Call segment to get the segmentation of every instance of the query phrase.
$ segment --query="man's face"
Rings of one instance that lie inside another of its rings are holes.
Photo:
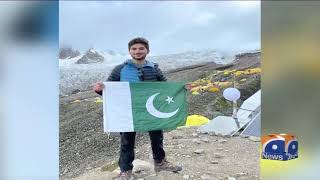
[[[129,52],[132,58],[138,60],[143,60],[147,57],[146,56],[149,52],[143,44],[138,43],[133,45],[132,45],[129,50]]]

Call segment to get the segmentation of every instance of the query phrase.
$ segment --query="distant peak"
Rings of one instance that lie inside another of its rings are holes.
[[[97,52],[94,48],[90,48],[88,51],[92,53],[96,53]]]

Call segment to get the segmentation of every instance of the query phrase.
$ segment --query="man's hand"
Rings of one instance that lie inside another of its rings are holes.
[[[101,92],[103,89],[104,88],[105,88],[104,84],[100,82],[99,82],[95,83],[95,84],[93,88],[93,90],[97,92]]]
[[[186,90],[190,90],[192,87],[190,83],[186,83],[188,84],[184,84],[186,85],[184,86]]]

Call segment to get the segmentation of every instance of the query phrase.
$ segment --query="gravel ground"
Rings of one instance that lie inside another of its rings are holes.
[[[213,136],[206,134],[198,134],[196,128],[184,128],[165,133],[165,141],[164,146],[166,151],[167,159],[171,162],[182,166],[183,170],[179,173],[161,172],[156,175],[153,171],[144,171],[134,173],[135,179],[143,178],[145,180],[174,180],[183,179],[184,176],[189,176],[189,178],[194,180],[208,178],[211,180],[213,179],[221,180],[233,177],[239,180],[250,180],[259,179],[259,166],[260,162],[259,149],[260,142],[251,141],[247,138],[234,137],[228,138]],[[79,180],[94,179],[96,180],[111,179],[117,176],[117,173],[113,173],[103,170],[103,168],[96,168],[72,180]],[[150,145],[147,143],[141,146],[136,146],[136,159],[144,160],[152,164],[152,158]],[[103,165],[108,167],[108,164]],[[198,154],[194,152],[199,152]],[[151,164],[150,167],[152,169]]]

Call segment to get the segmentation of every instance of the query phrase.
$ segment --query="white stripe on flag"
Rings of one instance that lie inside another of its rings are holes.
[[[131,93],[130,89],[129,82],[104,82],[105,87],[103,91],[103,104],[104,128],[104,132],[134,132],[133,122],[132,109],[131,97]]]

